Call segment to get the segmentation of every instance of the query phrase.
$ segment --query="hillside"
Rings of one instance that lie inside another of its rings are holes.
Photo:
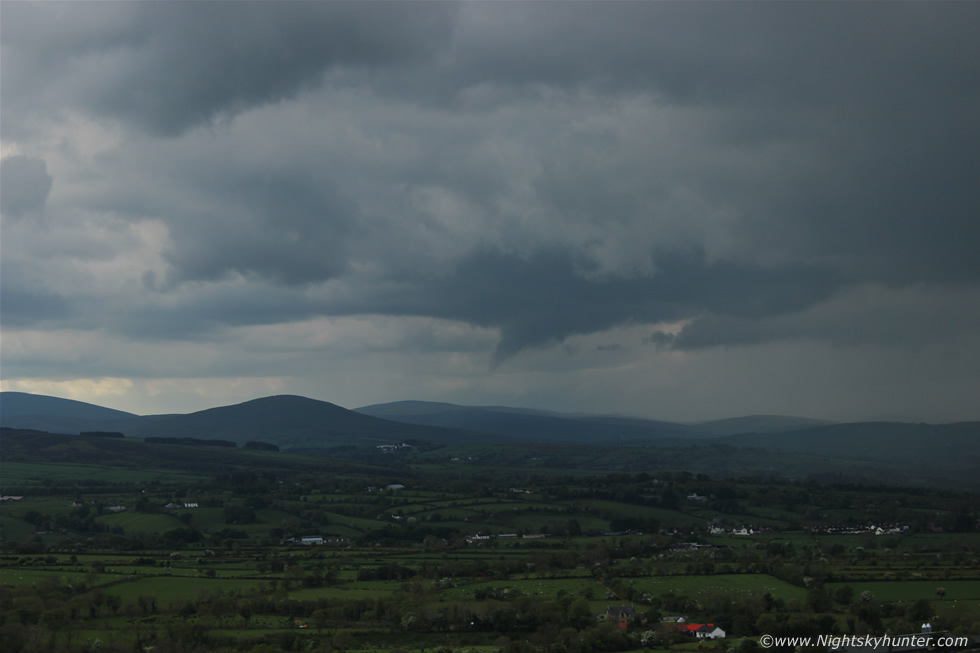
[[[349,445],[366,446],[401,443],[406,440],[422,440],[437,443],[467,442],[476,437],[487,437],[450,428],[434,428],[391,421],[357,413],[324,401],[289,395],[262,398],[235,405],[214,408],[188,414],[138,416],[79,402],[51,397],[3,393],[2,427],[71,434],[102,430],[119,431],[130,437],[185,437],[230,440],[240,444],[250,440],[271,442],[285,448],[319,448]],[[33,413],[29,411],[42,409],[47,412]]]
[[[772,450],[810,453],[819,455],[843,457],[875,464],[899,467],[910,471],[927,470],[934,476],[944,470],[948,474],[968,474],[980,479],[980,421],[938,425],[877,422],[828,425],[790,432],[742,434],[719,438],[716,442],[743,448],[748,447]]]
[[[773,415],[757,415],[688,424],[610,415],[569,413],[499,406],[465,406],[442,402],[398,401],[355,408],[356,412],[401,422],[478,430],[538,441],[586,444],[605,444],[618,443],[641,444],[668,439],[708,438],[745,433],[765,433],[786,432],[832,424],[828,421],[791,416]]]
[[[81,431],[118,431],[131,438],[159,437],[228,440],[241,444],[254,439],[275,444],[286,450],[319,450],[342,446],[372,447],[409,441],[464,447],[492,447],[501,444],[517,458],[505,464],[555,464],[560,467],[589,467],[589,460],[620,447],[631,447],[630,469],[684,468],[721,476],[761,473],[805,477],[810,474],[843,473],[852,478],[866,477],[906,484],[972,485],[980,475],[980,422],[940,425],[873,422],[809,426],[800,418],[761,416],[690,425],[608,416],[576,415],[494,406],[471,407],[431,402],[399,402],[348,410],[330,403],[297,396],[274,396],[188,414],[139,416],[68,400],[3,392],[3,426],[75,434]],[[98,449],[110,444],[78,441],[64,450],[65,456],[100,455]],[[437,456],[500,457],[502,451],[446,451]],[[710,433],[754,427],[760,432],[718,436]],[[623,464],[616,452],[599,467],[614,469]],[[539,450],[534,447],[563,447],[576,444],[581,451],[573,455],[571,450]],[[49,414],[28,414],[29,410],[43,410]],[[784,430],[764,433],[781,425]],[[711,459],[707,467],[696,463]]]
[[[439,443],[465,442],[480,436],[451,429],[434,429],[390,421],[360,414],[327,402],[296,396],[284,395],[258,399],[234,405],[209,409],[189,414],[139,418],[124,423],[126,436],[135,437],[185,437],[229,440],[241,443],[251,440],[271,442],[285,448],[319,448],[347,445],[368,446],[400,443],[406,440],[421,440]]]
[[[498,406],[465,406],[434,402],[404,401],[357,408],[356,412],[405,423],[486,432],[518,438],[525,441],[577,444],[608,445],[624,445],[649,444],[667,439],[682,439],[703,435],[689,426],[668,422],[608,416],[589,415],[585,416]]]
[[[763,433],[784,432],[804,429],[833,424],[831,421],[780,415],[754,415],[749,416],[716,420],[696,423],[691,426],[701,432],[720,436],[747,433]]]
[[[122,439],[52,433],[3,427],[0,432],[3,443],[3,464],[8,467],[20,463],[51,465],[96,465],[102,467],[147,472],[151,470],[165,470],[213,477],[244,470],[271,471],[286,475],[291,474],[362,470],[378,474],[385,470],[358,462],[340,461],[332,458],[214,446],[191,446],[183,444],[147,443],[131,438]],[[5,475],[3,481],[5,488],[17,482]]]
[[[371,405],[353,409],[353,411],[378,417],[389,418],[393,416],[436,414],[464,410],[476,410],[527,415],[546,416],[561,418],[574,418],[591,416],[587,414],[573,413],[564,413],[539,409],[489,405],[473,406],[468,406],[443,402],[435,402],[412,400],[403,400],[394,402]]]
[[[25,419],[74,419],[95,422],[113,421],[135,417],[133,414],[88,403],[74,400],[42,395],[8,391],[0,393],[0,418],[4,426],[12,426],[7,423]]]

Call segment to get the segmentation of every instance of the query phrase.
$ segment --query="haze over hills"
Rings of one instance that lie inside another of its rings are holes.
[[[349,445],[368,446],[383,444],[397,444],[407,440],[423,440],[437,443],[464,442],[476,436],[456,430],[426,427],[391,421],[360,414],[323,401],[288,395],[261,398],[235,405],[214,408],[185,415],[127,416],[109,415],[109,419],[95,420],[86,417],[75,420],[67,415],[77,402],[58,404],[59,398],[47,397],[49,401],[36,403],[39,408],[51,408],[55,415],[6,414],[7,393],[0,393],[0,425],[12,428],[28,428],[55,432],[76,433],[87,430],[105,430],[121,432],[130,437],[184,437],[233,441],[240,444],[252,440],[269,442],[285,448],[320,448]],[[92,415],[91,406],[78,408],[81,414]]]
[[[42,416],[94,420],[115,420],[136,417],[134,414],[79,401],[49,396],[18,392],[9,391],[0,393],[0,417],[7,418],[18,416]]]
[[[78,433],[82,431],[109,430],[118,432],[120,423],[139,417],[134,414],[75,400],[18,392],[1,392],[0,397],[0,425],[57,433]]]
[[[497,406],[465,406],[442,402],[401,401],[355,408],[356,412],[401,422],[469,429],[536,439],[543,441],[560,441],[582,443],[646,444],[666,438],[702,438],[752,432],[764,433],[796,430],[832,423],[827,421],[796,417],[763,415],[743,417],[688,424],[621,416],[580,413],[568,413]]]
[[[701,433],[684,425],[669,422],[602,416],[564,414],[553,412],[495,406],[464,406],[435,402],[408,401],[366,406],[354,411],[396,421],[421,425],[457,428],[506,435],[534,441],[582,444],[649,444],[669,438],[697,437]]]
[[[563,417],[576,417],[589,415],[585,413],[564,413],[539,409],[499,406],[468,406],[443,402],[434,402],[414,400],[405,400],[388,403],[377,404],[351,409],[357,412],[374,416],[389,418],[393,416],[436,414],[457,411],[464,409],[544,416]]]
[[[499,406],[473,407],[434,402],[397,402],[349,410],[327,402],[296,396],[274,396],[183,415],[139,416],[56,397],[0,392],[0,426],[77,435],[81,431],[117,431],[131,438],[161,437],[228,440],[240,444],[255,440],[276,444],[284,450],[322,449],[340,446],[368,447],[419,440],[451,447],[500,444],[538,446],[570,445],[612,447],[642,447],[649,450],[673,451],[675,456],[704,455],[708,450],[737,452],[744,457],[754,450],[813,455],[813,472],[829,469],[820,459],[851,460],[845,467],[857,475],[873,467],[875,478],[890,477],[888,470],[893,470],[895,482],[915,478],[929,482],[970,482],[969,477],[980,478],[980,422],[936,425],[875,422],[820,425],[816,420],[776,416],[756,416],[689,425],[613,416],[565,414]],[[729,433],[744,428],[756,429],[750,433]],[[772,473],[782,473],[777,464]]]
[[[618,416],[571,413],[501,406],[464,406],[442,402],[404,401],[367,406],[352,411],[327,402],[295,396],[268,397],[230,406],[218,407],[184,415],[179,414],[142,416],[69,399],[16,392],[0,392],[0,425],[60,433],[105,430],[122,432],[132,437],[189,437],[233,440],[240,443],[255,438],[290,447],[393,443],[406,438],[445,442],[472,437],[457,431],[478,432],[529,441],[581,444],[632,445],[664,444],[670,440],[688,440],[745,431],[767,432],[812,426],[815,421],[789,417],[739,418],[693,425]]]
[[[968,422],[935,425],[886,422],[863,422],[822,426],[785,433],[748,433],[729,436],[718,440],[734,446],[841,456],[880,463],[902,463],[919,461],[923,466],[933,461],[972,467],[980,479],[980,422]]]
[[[792,431],[833,424],[833,421],[780,415],[754,415],[742,417],[722,419],[696,423],[690,426],[705,433],[719,436],[746,433],[767,433]]]

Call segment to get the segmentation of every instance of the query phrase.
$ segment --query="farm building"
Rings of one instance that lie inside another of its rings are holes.
[[[671,626],[671,628],[694,636],[699,639],[720,639],[726,637],[726,632],[721,628],[713,624],[694,623],[692,624],[685,623],[681,620]]]

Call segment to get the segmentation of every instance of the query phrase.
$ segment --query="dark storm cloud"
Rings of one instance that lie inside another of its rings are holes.
[[[306,319],[319,314],[318,309],[301,290],[253,281],[230,286],[203,284],[183,297],[181,310],[176,311],[166,304],[167,294],[152,290],[147,291],[164,301],[149,304],[140,312],[124,312],[121,307],[112,311],[118,315],[113,325],[117,331],[133,338],[172,339],[211,341],[228,336],[224,331],[229,325],[264,325],[284,323]]]
[[[4,157],[0,163],[0,210],[5,216],[19,217],[30,211],[40,209],[44,204],[52,187],[53,177],[48,174],[46,164],[43,159],[20,155]]]
[[[63,321],[71,318],[73,313],[71,303],[65,298],[42,290],[26,288],[15,285],[4,279],[0,284],[0,316],[4,327],[28,327],[51,324],[55,321]]]
[[[629,323],[689,320],[678,336],[654,335],[655,342],[684,349],[801,338],[872,342],[877,329],[860,318],[807,326],[800,316],[863,283],[896,289],[922,283],[973,286],[979,282],[980,131],[980,47],[974,33],[980,14],[978,3],[634,3],[137,3],[4,5],[4,132],[30,133],[30,118],[63,108],[146,132],[98,159],[106,177],[131,169],[142,185],[134,190],[121,183],[92,199],[87,207],[166,225],[165,273],[146,272],[147,319],[120,318],[116,326],[130,333],[209,333],[217,325],[265,324],[317,315],[384,314],[447,318],[501,330],[497,362],[522,350]],[[883,340],[915,339],[928,326],[918,323]],[[235,130],[247,116],[266,142]],[[305,291],[325,282],[340,284],[328,294]]]
[[[4,7],[3,43],[16,52],[17,70],[7,83],[10,93],[22,96],[48,95],[47,100],[58,102],[58,95],[39,92],[53,81],[78,95],[70,99],[104,116],[121,119],[162,135],[171,135],[222,116],[231,116],[247,107],[287,99],[316,84],[329,67],[403,66],[427,59],[446,46],[456,8],[450,3],[377,2],[367,6],[345,2],[213,2],[199,3],[138,2],[134,3],[14,3]]]
[[[971,29],[980,12],[971,2],[932,8],[917,2],[881,7],[866,2],[837,7],[831,3],[569,3],[557,10],[548,3],[516,3],[503,9],[490,3],[472,3],[463,8],[469,19],[458,30],[453,81],[456,88],[487,82],[507,84],[552,84],[565,87],[587,84],[613,93],[648,91],[665,100],[693,106],[746,107],[808,111],[859,106],[871,116],[889,107],[901,114],[906,105],[927,106],[939,95],[974,96],[968,89],[976,66],[965,56],[975,52]]]
[[[235,273],[288,285],[317,282],[339,275],[347,266],[346,240],[357,219],[357,205],[327,180],[319,180],[308,174],[297,173],[288,176],[272,174],[221,180],[211,179],[211,192],[225,193],[231,199],[216,213],[186,216],[172,222],[171,236],[176,244],[165,253],[166,258],[174,267],[177,277],[169,282],[216,280]]]
[[[907,3],[884,7],[866,3],[844,6],[827,3],[619,3],[612,6],[577,2],[556,13],[544,3],[524,3],[505,13],[483,5],[468,8],[486,21],[473,24],[473,44],[458,46],[467,80],[589,86],[611,94],[649,93],[660,100],[700,110],[722,109],[725,118],[704,123],[718,142],[749,150],[790,145],[812,160],[808,170],[792,179],[747,179],[744,175],[712,176],[703,187],[744,211],[740,229],[768,250],[783,249],[789,257],[835,259],[855,274],[900,284],[922,279],[980,281],[980,257],[975,256],[975,244],[980,241],[980,222],[974,218],[980,202],[980,184],[975,183],[980,166],[980,95],[974,82],[980,72],[980,50],[971,28],[980,18],[980,7],[974,3],[938,6]]]
[[[706,311],[719,315],[756,318],[793,312],[829,297],[840,283],[835,271],[796,265],[769,270],[725,262],[709,263],[700,251],[674,252],[658,257],[658,273],[652,277],[624,278],[585,278],[579,271],[583,262],[563,251],[543,251],[527,258],[490,251],[476,253],[460,264],[453,275],[427,284],[394,284],[383,298],[369,298],[333,308],[342,311],[429,315],[500,328],[502,337],[494,357],[498,363],[526,348],[556,344],[571,335],[600,331],[622,323],[645,323],[675,320]]]
[[[847,291],[823,305],[817,305],[802,311],[769,316],[764,319],[744,316],[713,314],[695,319],[675,334],[655,330],[646,340],[661,349],[695,350],[720,346],[756,345],[780,341],[820,341],[843,347],[882,346],[904,349],[921,347],[929,343],[953,343],[962,338],[980,332],[980,305],[976,300],[976,293],[962,295],[933,286],[918,286],[910,289],[872,292],[865,287]]]

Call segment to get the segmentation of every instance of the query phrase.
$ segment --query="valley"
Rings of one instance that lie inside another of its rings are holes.
[[[662,650],[757,652],[764,636],[864,636],[916,632],[928,621],[935,632],[970,638],[980,631],[980,496],[952,480],[899,478],[901,459],[882,455],[878,469],[857,458],[723,444],[702,438],[636,447],[529,441],[516,435],[476,438],[473,431],[413,424],[414,437],[391,445],[399,423],[385,437],[375,422],[366,436],[289,448],[289,429],[279,433],[268,424],[298,425],[297,417],[248,415],[262,430],[233,429],[248,420],[227,409],[228,427],[212,432],[187,430],[182,437],[134,436],[113,430],[58,433],[3,427],[0,532],[0,646],[6,651],[408,651],[532,653]],[[351,425],[342,423],[324,429],[328,434]],[[116,416],[120,428],[134,417]]]

